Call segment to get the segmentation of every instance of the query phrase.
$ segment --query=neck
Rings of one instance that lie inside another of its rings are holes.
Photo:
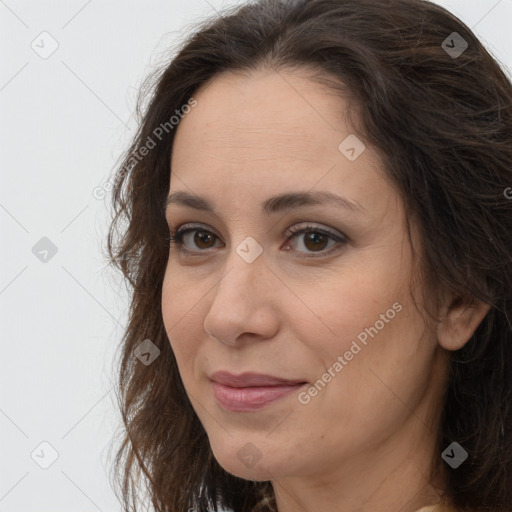
[[[285,478],[272,481],[278,512],[361,512],[371,510],[382,512],[415,512],[423,507],[436,504],[440,502],[445,482],[445,470],[438,452],[436,430],[427,428],[418,415],[411,415],[405,425],[376,450],[358,453],[352,460],[345,460],[342,465],[306,475]],[[432,472],[433,466],[437,470]]]

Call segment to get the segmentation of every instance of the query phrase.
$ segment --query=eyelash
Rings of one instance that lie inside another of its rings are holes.
[[[194,252],[206,252],[210,249],[195,251],[190,251],[183,248],[183,238],[187,232],[202,231],[211,234],[218,239],[216,235],[210,231],[199,226],[191,225],[189,227],[173,230],[170,229],[170,244],[176,246],[180,252],[188,256],[192,256]],[[347,244],[348,240],[345,236],[340,236],[325,229],[308,224],[300,227],[292,227],[289,231],[290,234],[286,241],[305,233],[318,233],[327,237],[343,245]],[[315,256],[305,256],[303,251],[291,250],[289,251],[297,253],[298,258],[308,259],[330,255],[331,253],[336,251],[335,246],[334,246],[329,249],[320,251]]]

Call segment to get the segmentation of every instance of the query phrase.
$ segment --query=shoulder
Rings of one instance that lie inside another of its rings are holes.
[[[454,508],[448,505],[444,504],[436,504],[438,505],[433,505],[424,507],[416,511],[417,512],[456,512],[458,511]]]

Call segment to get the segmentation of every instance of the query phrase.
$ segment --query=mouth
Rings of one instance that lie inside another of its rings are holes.
[[[306,381],[293,379],[285,379],[269,375],[249,372],[237,375],[222,371],[223,372],[216,372],[209,377],[212,385],[213,393],[218,403],[223,409],[233,412],[248,412],[257,410],[269,405],[279,399],[290,394],[307,383]]]

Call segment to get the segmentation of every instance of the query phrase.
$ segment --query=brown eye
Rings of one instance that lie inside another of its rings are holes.
[[[295,246],[300,248],[294,250],[298,256],[304,258],[327,255],[332,252],[330,248],[337,245],[345,245],[348,240],[346,237],[312,225],[291,228],[289,233],[288,240],[296,239]],[[313,254],[318,252],[318,255]]]
[[[291,251],[301,258],[307,258],[325,256],[330,254],[332,246],[340,246],[344,245],[349,241],[346,237],[312,225],[291,228],[288,235],[287,242],[295,239],[295,248]],[[176,246],[183,254],[191,253],[190,254],[205,252],[215,247],[215,242],[220,240],[213,232],[202,228],[202,226],[190,226],[175,230],[170,229],[170,242],[172,246]]]
[[[193,240],[197,247],[205,249],[211,247],[211,242],[215,240],[215,235],[206,231],[194,230],[195,234],[193,237]]]
[[[214,247],[214,242],[219,239],[216,235],[209,231],[204,229],[200,229],[193,227],[186,228],[183,228],[175,231],[171,230],[170,233],[170,244],[176,246],[182,251],[186,252],[203,251]]]
[[[304,240],[304,244],[310,251],[324,250],[328,242],[328,237],[324,235],[315,232],[311,232],[306,234]]]

